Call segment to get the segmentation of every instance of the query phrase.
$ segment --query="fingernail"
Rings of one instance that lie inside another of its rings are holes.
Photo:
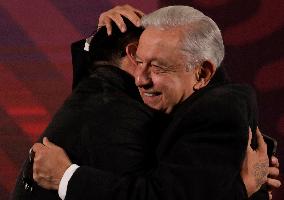
[[[137,26],[141,26],[141,21],[139,20],[137,20],[136,23]]]
[[[126,27],[124,26],[121,27],[123,33],[124,32],[126,31]]]
[[[48,141],[47,137],[44,137],[43,140],[43,144],[49,143],[48,142]]]

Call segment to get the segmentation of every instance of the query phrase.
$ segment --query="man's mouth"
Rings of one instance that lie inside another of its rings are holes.
[[[140,90],[140,94],[142,98],[144,103],[150,107],[154,109],[159,110],[160,108],[160,104],[162,101],[162,93],[160,92],[155,91],[151,90],[142,90],[144,89]]]
[[[145,92],[144,95],[148,97],[152,97],[156,95],[153,93],[149,93]]]
[[[153,97],[157,96],[161,94],[160,92],[142,92],[143,96],[149,97]]]

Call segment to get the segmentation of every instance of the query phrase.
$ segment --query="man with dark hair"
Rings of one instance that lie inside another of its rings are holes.
[[[55,115],[39,141],[43,141],[47,149],[49,141],[45,137],[46,137],[54,143],[64,148],[70,158],[70,162],[80,165],[82,170],[94,167],[100,170],[109,171],[119,175],[138,175],[147,169],[147,165],[152,156],[148,153],[154,151],[150,149],[155,145],[155,133],[160,132],[154,128],[158,126],[154,120],[157,113],[142,103],[138,90],[134,83],[134,79],[132,75],[135,65],[130,61],[129,57],[133,56],[133,52],[136,48],[138,39],[143,30],[127,22],[128,31],[122,34],[116,26],[113,26],[113,35],[107,36],[106,28],[102,27],[93,37],[89,49],[89,53],[85,52],[87,68],[83,77],[74,87],[74,91]],[[57,192],[53,190],[46,190],[31,181],[33,177],[27,177],[27,171],[32,167],[32,163],[27,160],[20,175],[13,195],[13,199],[37,199],[44,200],[59,199]],[[76,187],[80,187],[81,183],[79,181]],[[57,171],[65,171],[66,167]],[[37,170],[36,165],[33,170]]]
[[[133,44],[129,46],[132,54],[137,47],[139,38],[143,30],[142,28],[138,28],[135,26],[128,20],[124,18],[128,29],[127,33],[122,33],[114,23],[112,23],[113,27],[113,32],[109,37],[106,32],[106,27],[102,27],[97,30],[95,34],[85,40],[85,39],[76,42],[71,45],[72,60],[73,66],[73,89],[77,86],[80,81],[90,76],[95,68],[97,63],[103,64],[104,63],[108,64],[112,64],[118,67],[121,67],[122,58],[126,56],[126,47],[131,43]],[[134,67],[133,65],[130,66]]]

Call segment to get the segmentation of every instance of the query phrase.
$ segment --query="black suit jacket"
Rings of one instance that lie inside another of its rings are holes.
[[[90,55],[88,51],[84,50],[86,40],[84,39],[79,41],[78,41],[71,44],[72,66],[73,64],[73,78],[72,89],[75,89],[76,87],[81,81],[90,76],[89,70],[88,67],[91,63]]]
[[[113,199],[135,199],[168,200],[181,199],[194,200],[221,199],[240,200],[247,199],[246,189],[240,176],[241,165],[245,154],[248,137],[248,128],[250,125],[255,133],[256,123],[256,102],[254,94],[250,87],[234,84],[229,84],[224,80],[222,70],[218,70],[217,74],[209,85],[202,90],[197,92],[176,108],[172,115],[172,120],[168,128],[161,136],[156,153],[156,162],[152,163],[152,168],[138,176],[124,175],[126,176],[120,176],[98,169],[87,167],[80,167],[74,174],[69,182],[66,199],[98,199],[102,200]],[[260,191],[252,199],[268,199],[267,193]],[[77,183],[81,183],[78,187]]]
[[[111,66],[98,66],[96,70],[95,74],[79,83],[77,87],[56,114],[42,136],[46,136],[53,142],[61,147],[66,151],[72,162],[82,166],[86,165],[92,167],[102,170],[111,172],[116,175],[139,175],[149,168],[148,165],[153,156],[148,153],[153,152],[152,147],[154,147],[156,127],[153,110],[142,104],[138,91],[131,76],[117,67]],[[35,184],[32,192],[25,191],[20,176],[14,194],[14,199],[59,199],[57,191],[46,190],[40,187]],[[30,165],[25,165],[25,169]],[[79,187],[80,183],[75,184]]]

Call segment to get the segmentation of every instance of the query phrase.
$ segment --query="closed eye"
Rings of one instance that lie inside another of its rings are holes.
[[[143,62],[138,60],[138,62],[136,59],[136,63],[139,65],[142,65],[143,63]]]
[[[169,70],[165,70],[167,69],[165,66],[155,65],[152,64],[151,66],[153,71],[156,73],[165,73]]]
[[[137,65],[142,65],[143,63],[143,61],[136,57],[135,62],[136,60]]]

